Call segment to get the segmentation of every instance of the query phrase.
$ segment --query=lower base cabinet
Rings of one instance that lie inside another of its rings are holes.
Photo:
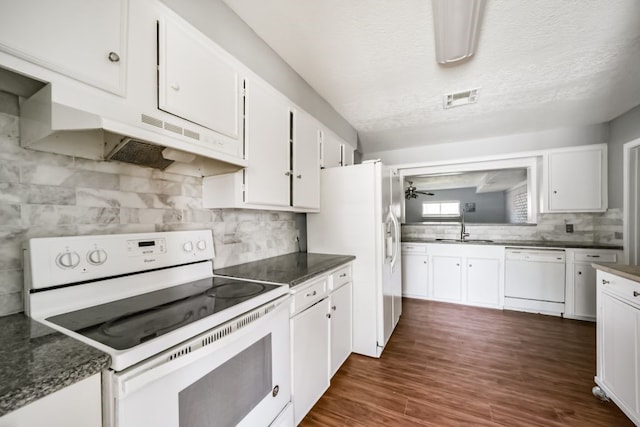
[[[0,427],[42,426],[53,427],[102,427],[101,374],[94,375],[46,396],[36,401],[0,417]]]
[[[340,268],[292,288],[293,299],[291,311],[290,326],[291,336],[292,394],[294,421],[297,426],[328,388],[331,379],[352,352],[352,298],[351,263]]]
[[[333,377],[338,370],[352,352],[352,284],[348,283],[331,293],[330,298],[331,309],[330,326],[330,376]]]
[[[329,325],[327,318],[329,311],[329,299],[325,298],[319,302],[291,318],[292,360],[292,392],[294,407],[294,420],[296,425],[300,422],[326,390],[329,386],[329,354],[328,350],[329,338]]]
[[[636,425],[640,425],[640,296],[640,283],[598,270],[597,277],[597,369],[596,382],[609,398],[615,402],[620,408]]]

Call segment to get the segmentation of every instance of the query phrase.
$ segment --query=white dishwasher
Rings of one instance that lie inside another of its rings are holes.
[[[504,308],[525,311],[555,315],[561,316],[565,311],[565,250],[551,249],[538,249],[506,248],[505,289],[505,299]]]

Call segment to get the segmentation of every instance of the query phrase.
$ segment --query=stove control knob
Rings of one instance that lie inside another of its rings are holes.
[[[60,268],[67,269],[72,269],[78,266],[80,262],[80,255],[76,252],[66,251],[68,252],[63,252],[59,254],[56,259],[56,263]]]
[[[188,241],[183,244],[183,250],[186,252],[192,252],[194,248],[193,243],[190,241]]]
[[[96,249],[91,251],[87,254],[87,259],[90,264],[95,265],[103,265],[107,258],[107,252],[101,249]]]
[[[205,240],[201,240],[197,242],[197,246],[198,250],[203,251],[207,248],[207,244]]]

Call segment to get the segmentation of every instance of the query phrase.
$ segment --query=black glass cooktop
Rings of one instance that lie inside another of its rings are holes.
[[[223,278],[212,277],[156,291],[51,317],[46,320],[118,350],[124,350],[167,333],[279,287],[279,285],[263,284]]]

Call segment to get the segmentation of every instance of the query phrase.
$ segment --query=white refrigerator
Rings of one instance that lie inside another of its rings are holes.
[[[400,179],[396,172],[379,161],[372,161],[357,165],[324,169],[321,173],[321,213],[307,214],[307,244],[309,252],[354,255],[353,280],[353,352],[379,358],[401,316],[402,304],[401,299],[400,216],[403,193]]]

